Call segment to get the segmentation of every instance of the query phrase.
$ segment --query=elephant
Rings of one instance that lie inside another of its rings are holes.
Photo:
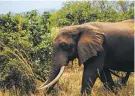
[[[49,88],[49,90],[52,90],[54,86],[57,82],[58,80],[61,76],[64,70],[65,66],[67,66],[70,60],[71,61],[78,57],[79,62],[79,65],[83,64],[84,66],[82,80],[81,95],[88,94],[86,95],[91,94],[91,91],[94,84],[97,78],[99,77],[106,87],[108,87],[113,90],[114,83],[112,78],[111,75],[110,70],[122,71],[130,73],[130,72],[134,72],[134,20],[130,19],[132,20],[126,20],[119,22],[92,22],[86,23],[79,25],[66,26],[60,29],[53,43],[52,65],[48,81],[39,87],[40,91],[42,89]]]

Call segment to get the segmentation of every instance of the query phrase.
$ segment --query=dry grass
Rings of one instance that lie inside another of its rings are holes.
[[[47,96],[80,96],[80,90],[81,86],[82,74],[83,67],[74,66],[71,68],[66,68],[65,72],[64,73],[60,79],[58,83],[60,83],[55,86],[58,88],[58,89],[56,93],[53,93],[49,95],[44,95]],[[92,96],[130,96],[134,96],[134,75],[132,74],[129,79],[128,82],[127,86],[122,88],[123,89],[119,91],[117,95],[113,94],[115,93],[110,92],[105,89],[104,89],[103,85],[99,79],[98,78],[92,90]],[[44,96],[43,93],[44,92],[41,92],[35,95],[32,96]],[[8,96],[6,93],[5,96]],[[2,96],[1,92],[0,95],[1,96]]]
[[[56,87],[59,89],[57,90],[58,92],[48,95],[45,96],[80,96],[80,90],[81,86],[82,74],[83,67],[77,67],[75,66],[71,68],[67,68],[62,76],[59,81],[59,85],[58,83]],[[127,86],[126,87],[122,87],[122,90],[119,90],[118,94],[116,95],[112,92],[109,91],[104,88],[102,82],[98,79],[97,79],[95,84],[92,90],[92,96],[134,96],[134,75],[132,74],[129,79],[128,82]],[[112,78],[116,79],[115,77]],[[38,95],[41,96],[41,95],[42,94]]]

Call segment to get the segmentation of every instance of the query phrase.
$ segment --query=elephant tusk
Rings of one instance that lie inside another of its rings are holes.
[[[49,80],[45,81],[46,82],[42,84],[39,88],[43,87],[44,86],[45,86],[48,81]]]
[[[49,87],[50,87],[57,82],[62,75],[64,70],[65,66],[62,66],[59,73],[55,79],[53,81],[46,85],[46,83],[47,81],[38,88],[38,90],[45,89]]]

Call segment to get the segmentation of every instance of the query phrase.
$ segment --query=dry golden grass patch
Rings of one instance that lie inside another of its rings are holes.
[[[49,96],[80,96],[81,83],[82,79],[82,73],[83,67],[72,66],[74,67],[70,68],[67,68],[63,74],[59,81],[59,84],[57,85],[58,87],[58,93],[54,93],[53,95],[46,95]],[[111,92],[104,88],[104,87],[102,83],[99,79],[97,79],[92,90],[92,96],[134,96],[134,75],[131,75],[129,79],[126,87],[122,87],[122,89],[119,89],[119,91],[117,95],[116,95],[112,92]],[[114,76],[112,77],[116,79]]]
[[[57,92],[47,95],[43,95],[43,91],[38,93],[39,94],[31,95],[34,96],[80,96],[81,83],[82,79],[82,73],[83,67],[81,66],[82,67],[76,66],[72,66],[74,67],[66,68],[66,69],[59,81],[57,85],[56,84],[56,88],[58,88]],[[119,91],[117,95],[116,95],[113,93],[109,91],[104,88],[102,83],[98,78],[96,81],[92,90],[92,96],[134,96],[134,75],[132,74],[129,79],[126,87],[122,87],[121,91],[120,89]],[[116,79],[114,76],[112,77]],[[1,92],[0,95],[1,96],[2,96]],[[8,96],[7,94],[4,96]]]

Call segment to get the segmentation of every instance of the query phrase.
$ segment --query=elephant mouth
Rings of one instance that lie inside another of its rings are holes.
[[[54,80],[47,84],[47,81],[41,85],[38,89],[38,90],[42,90],[50,87],[56,83],[62,75],[64,71],[65,67],[66,66],[62,66],[59,73]]]

